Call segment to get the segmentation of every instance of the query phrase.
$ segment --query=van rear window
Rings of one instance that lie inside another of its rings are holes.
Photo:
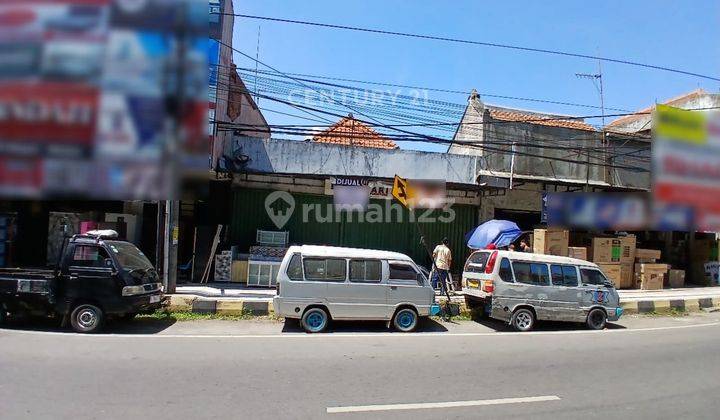
[[[289,279],[295,281],[302,281],[303,279],[302,264],[300,254],[294,254],[288,264],[286,272]]]
[[[469,272],[483,273],[485,269],[485,264],[486,264],[491,253],[487,252],[474,252],[468,259],[465,266],[464,271]]]

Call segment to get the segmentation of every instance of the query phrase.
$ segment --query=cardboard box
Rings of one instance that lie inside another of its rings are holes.
[[[569,231],[560,229],[535,229],[533,235],[533,253],[552,255],[565,256],[568,256]]]
[[[596,237],[592,239],[591,252],[591,260],[596,263],[621,262],[622,246],[621,240],[616,238],[600,237]]]
[[[236,261],[232,261],[232,266],[231,281],[239,283],[247,283],[248,271],[248,260],[238,260]]]
[[[685,282],[685,270],[671,269],[668,273],[668,284],[670,288],[679,288],[684,286]]]
[[[635,283],[634,274],[634,264],[621,263],[620,286],[617,288],[633,288]]]
[[[568,257],[575,258],[583,260],[587,260],[587,248],[585,247],[568,247]]]
[[[658,290],[663,288],[665,275],[666,275],[669,267],[665,264],[640,263],[635,265],[635,282],[637,287],[643,290]]]
[[[608,279],[613,283],[616,288],[622,288],[622,269],[620,263],[598,263],[598,266]]]
[[[636,256],[636,251],[637,239],[635,235],[628,235],[620,238],[621,244],[620,262],[627,264],[634,264]]]
[[[638,248],[636,251],[636,259],[640,262],[655,262],[661,258],[661,250],[646,249]]]

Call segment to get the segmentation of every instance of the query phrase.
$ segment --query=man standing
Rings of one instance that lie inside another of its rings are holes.
[[[532,251],[532,250],[528,244],[528,240],[524,239],[520,241],[520,251],[522,252],[526,252],[531,253]]]
[[[433,258],[435,265],[435,269],[436,271],[433,287],[436,287],[438,280],[440,283],[442,292],[445,293],[445,288],[449,277],[448,273],[449,273],[452,257],[451,252],[448,246],[448,239],[443,237],[442,243],[436,246],[433,252]]]

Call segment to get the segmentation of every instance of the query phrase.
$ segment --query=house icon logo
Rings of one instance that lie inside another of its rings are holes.
[[[293,197],[290,193],[283,191],[275,191],[269,194],[268,194],[265,200],[265,209],[272,222],[280,229],[288,222],[295,208],[295,201]]]

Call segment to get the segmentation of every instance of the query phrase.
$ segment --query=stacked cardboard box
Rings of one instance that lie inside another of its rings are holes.
[[[533,235],[533,251],[534,253],[551,255],[568,256],[569,230],[551,228],[549,229],[535,229]]]
[[[608,279],[613,283],[616,288],[623,288],[622,277],[621,263],[597,263],[598,266]]]
[[[567,256],[573,258],[575,258],[583,260],[587,260],[587,248],[585,247],[568,247],[568,252]]]
[[[646,249],[638,248],[636,251],[636,262],[643,263],[654,263],[661,258],[661,250]]]
[[[693,252],[690,256],[691,260],[690,264],[691,276],[691,282],[707,286],[712,285],[718,285],[717,280],[713,283],[713,264],[706,267],[708,263],[716,263],[720,261],[718,254],[718,241],[714,239],[695,239],[694,248]]]
[[[637,238],[633,235],[616,238],[608,237],[596,237],[592,239],[591,248],[591,261],[597,263],[614,284],[618,288],[632,288],[634,283],[633,276]]]
[[[658,290],[663,289],[664,278],[668,271],[668,266],[665,264],[643,263],[635,264],[635,279],[636,287],[645,290]]]

